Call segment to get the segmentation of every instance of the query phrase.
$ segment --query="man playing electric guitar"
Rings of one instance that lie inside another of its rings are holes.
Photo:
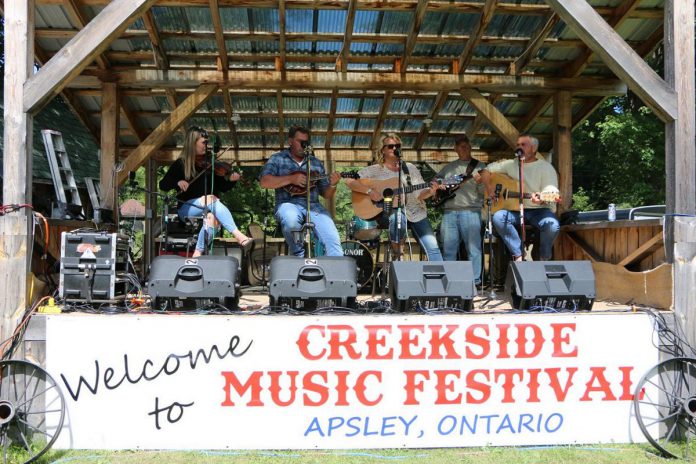
[[[401,250],[401,243],[406,237],[406,224],[410,224],[421,246],[426,252],[429,261],[442,261],[442,256],[430,223],[427,216],[424,200],[432,195],[435,191],[442,187],[434,180],[428,188],[406,194],[407,200],[402,210],[402,219],[398,222],[396,216],[397,198],[394,199],[394,206],[389,218],[389,235],[392,246],[392,250],[398,258]],[[383,200],[383,191],[368,186],[362,179],[370,179],[381,180],[397,178],[399,174],[401,141],[397,134],[387,134],[382,139],[381,147],[378,152],[379,163],[361,169],[358,173],[360,180],[349,179],[345,181],[347,186],[355,192],[367,195],[371,201],[376,203]],[[423,183],[422,175],[416,166],[404,161],[405,169],[402,177],[405,184],[419,184]],[[397,229],[400,222],[402,229]]]
[[[492,192],[490,173],[501,173],[519,181],[519,161],[523,158],[523,183],[525,196],[524,203],[524,216],[525,224],[530,224],[539,228],[540,232],[540,240],[539,253],[541,260],[551,260],[553,244],[561,226],[555,216],[555,205],[543,201],[553,194],[557,199],[558,189],[558,180],[556,172],[552,165],[545,160],[537,158],[538,140],[530,135],[520,135],[517,140],[515,152],[520,154],[520,159],[516,158],[490,164],[487,169],[481,172],[481,176],[487,188],[487,192]],[[520,212],[507,209],[501,209],[493,215],[493,224],[515,261],[522,261],[522,249],[523,245],[515,225],[520,225]]]
[[[444,259],[449,262],[457,260],[460,243],[464,242],[468,257],[474,267],[474,277],[477,287],[480,283],[482,264],[481,213],[483,204],[484,187],[480,173],[486,167],[484,163],[472,158],[469,138],[464,134],[456,137],[454,149],[458,155],[458,159],[448,164],[438,173],[439,177],[448,177],[454,175],[464,175],[465,179],[456,189],[450,198],[443,202],[444,212],[440,228],[441,233]],[[470,179],[475,175],[478,180]]]
[[[341,177],[339,173],[335,172],[327,176],[322,162],[306,149],[309,143],[309,131],[301,126],[291,126],[288,135],[288,148],[272,155],[259,176],[261,188],[275,189],[276,208],[275,213],[276,218],[281,227],[291,255],[304,257],[304,247],[302,241],[297,241],[296,232],[300,230],[307,214],[306,196],[291,193],[286,187],[295,185],[304,191],[310,187],[310,218],[315,227],[315,233],[323,245],[327,256],[344,256],[338,231],[329,213],[319,202],[319,194],[330,200],[335,194],[337,185]],[[307,178],[304,171],[309,161],[313,179],[316,173],[316,188],[312,187],[314,181]]]

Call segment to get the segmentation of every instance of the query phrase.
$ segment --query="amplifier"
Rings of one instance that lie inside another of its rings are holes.
[[[229,309],[237,309],[239,297],[238,291],[239,287],[239,261],[231,256],[201,256],[197,258],[188,258],[170,255],[155,257],[152,262],[148,286],[149,294],[153,302],[153,309],[166,310],[193,310],[215,305],[221,305]]]
[[[414,311],[423,310],[454,309],[470,311],[476,291],[474,283],[473,266],[470,261],[453,261],[431,262],[409,261],[393,261],[390,266],[390,283],[389,288],[392,307],[397,311]]]
[[[61,259],[59,289],[59,295],[67,302],[77,302],[98,303],[115,302],[125,298],[128,284],[128,280],[125,276],[127,269],[129,246],[129,237],[120,234],[94,231],[88,232],[62,232],[61,237]]]
[[[315,258],[306,258],[291,256],[278,256],[273,258],[270,265],[269,284],[270,306],[283,307],[300,311],[311,311],[322,308],[338,307],[354,309],[356,305],[357,291],[357,268],[356,261],[350,257],[331,257],[323,256]]]

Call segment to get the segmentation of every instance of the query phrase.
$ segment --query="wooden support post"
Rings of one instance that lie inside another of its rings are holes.
[[[554,152],[553,163],[559,175],[559,188],[562,201],[558,206],[558,214],[570,209],[572,200],[572,158],[571,139],[572,123],[571,100],[572,97],[570,91],[559,91],[554,98],[554,118],[553,141]]]
[[[13,0],[4,4],[4,43],[13,45],[5,47],[4,80],[4,126],[3,181],[3,204],[32,204],[32,129],[33,117],[23,110],[24,84],[32,73],[34,50],[33,30],[35,9],[33,0]],[[0,217],[0,342],[8,339],[14,331],[18,321],[31,302],[28,290],[31,257],[27,252],[33,239],[33,229],[32,212],[30,208],[23,208]]]
[[[113,211],[115,221],[117,222],[118,201],[115,166],[118,161],[119,143],[120,98],[117,84],[112,82],[105,82],[102,86],[101,130],[100,165],[100,187],[101,195],[100,204],[101,208]]]
[[[157,196],[153,194],[145,194],[145,208],[146,212],[143,251],[143,271],[149,269],[155,254],[154,220],[156,220],[157,204]],[[148,192],[155,192],[158,188],[157,183],[157,162],[151,158],[146,162],[145,179],[145,187]]]
[[[696,286],[696,218],[676,217],[674,221],[675,236],[673,273],[674,277],[673,282],[674,291],[673,295],[674,311],[684,330],[686,338],[691,346],[696,346],[696,299],[696,294],[694,290]]]
[[[666,211],[668,215],[665,221],[666,252],[667,262],[673,262],[673,245],[675,244],[672,214],[696,214],[696,150],[694,146],[694,138],[696,131],[695,119],[694,46],[694,2],[679,0],[668,0],[665,4],[665,25],[664,54],[665,80],[677,93],[677,116],[675,120],[668,121],[665,125]],[[691,309],[696,313],[696,307]]]

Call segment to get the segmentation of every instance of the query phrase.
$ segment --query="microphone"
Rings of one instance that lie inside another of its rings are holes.
[[[221,139],[219,135],[217,134],[215,134],[215,136],[213,144],[213,153],[217,154],[218,153],[220,152],[221,148]]]
[[[300,142],[302,149],[303,147],[305,156],[313,155],[313,149],[311,145],[310,146],[309,141],[302,141]]]
[[[396,157],[400,158],[401,157],[401,153],[399,148],[394,148],[393,153]]]
[[[517,148],[514,153],[516,157],[522,157],[524,156],[524,152],[521,148]]]
[[[390,188],[388,188],[383,191],[383,212],[384,216],[388,219],[392,211],[393,195],[393,190]]]

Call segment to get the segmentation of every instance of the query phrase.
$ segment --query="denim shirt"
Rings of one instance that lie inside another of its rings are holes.
[[[319,201],[319,194],[324,192],[330,186],[330,182],[327,176],[322,162],[312,154],[299,163],[293,158],[288,149],[286,149],[277,153],[273,154],[269,160],[264,166],[259,176],[259,181],[264,175],[282,176],[286,176],[298,171],[306,172],[306,164],[309,159],[312,175],[324,177],[316,182],[316,186],[311,189],[310,194],[311,208],[317,212],[328,213]],[[284,187],[275,189],[276,212],[281,203],[293,203],[306,209],[306,194],[296,195],[291,195]]]

